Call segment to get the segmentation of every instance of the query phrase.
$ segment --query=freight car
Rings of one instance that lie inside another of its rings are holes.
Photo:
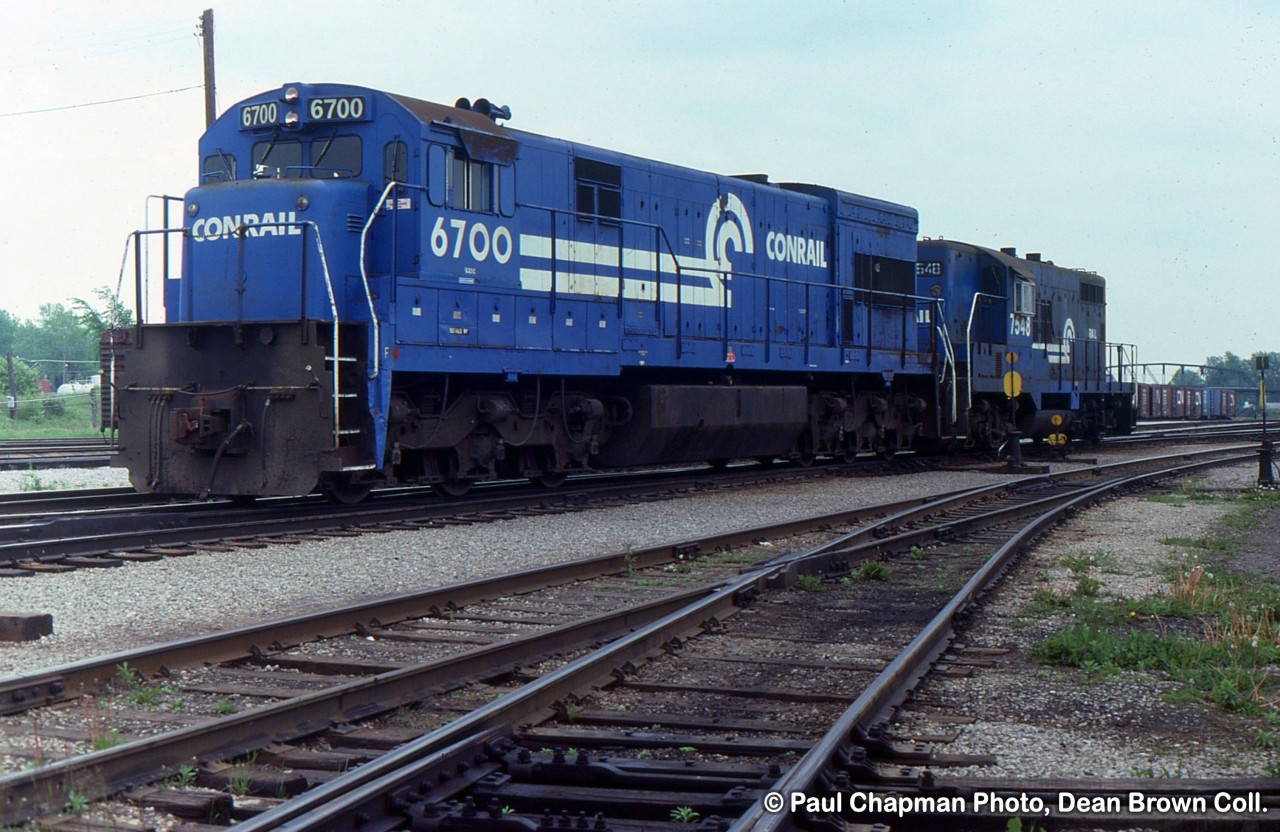
[[[944,299],[936,329],[946,342],[947,365],[942,399],[957,427],[956,433],[975,446],[1003,441],[1008,425],[1014,424],[1022,435],[1034,438],[1097,438],[1106,433],[1129,433],[1133,424],[1134,347],[1105,341],[1105,279],[1091,272],[1058,266],[1036,254],[1018,257],[1015,249],[993,249],[949,240],[923,239],[918,246],[917,293]]]
[[[200,183],[185,194],[182,274],[164,282],[165,323],[140,323],[115,375],[121,464],[142,491],[236,495],[293,495],[321,487],[340,499],[357,499],[379,483],[431,483],[454,495],[480,480],[525,476],[551,485],[576,470],[739,457],[814,456],[896,451],[937,435],[932,353],[918,344],[918,310],[931,304],[913,297],[917,213],[909,207],[824,187],[711,174],[510,129],[507,111],[483,100],[446,106],[354,86],[290,84],[239,103],[210,126],[200,142]]]
[[[1166,420],[1231,419],[1237,414],[1236,391],[1231,388],[1162,384],[1140,383],[1136,387],[1137,418],[1144,421]]]

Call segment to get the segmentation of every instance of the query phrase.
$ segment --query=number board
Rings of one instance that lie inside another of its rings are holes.
[[[335,96],[309,99],[306,104],[306,112],[308,120],[312,122],[344,122],[365,120],[367,110],[365,99],[361,96]]]
[[[250,129],[258,127],[271,126],[279,123],[282,107],[276,102],[272,101],[245,105],[240,108],[240,115],[239,122],[241,129]]]
[[[306,102],[305,109],[309,121],[315,123],[352,122],[365,120],[369,115],[364,96],[337,96],[314,98]],[[241,129],[250,129],[274,126],[285,122],[287,106],[275,101],[269,101],[241,106],[239,112],[239,125]],[[290,117],[287,121],[291,124],[296,123],[296,117]]]

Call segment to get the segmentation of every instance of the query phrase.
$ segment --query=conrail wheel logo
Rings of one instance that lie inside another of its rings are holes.
[[[706,232],[707,249],[719,263],[725,263],[728,259],[727,253],[730,242],[739,253],[750,254],[754,253],[754,240],[748,213],[744,204],[736,194],[725,193],[718,198],[708,213]]]

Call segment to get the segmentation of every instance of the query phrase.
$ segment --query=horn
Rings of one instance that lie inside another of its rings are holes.
[[[476,101],[472,107],[473,111],[477,112],[495,121],[499,119],[509,120],[511,117],[511,112],[509,107],[504,105],[494,105],[487,99],[481,98]]]
[[[459,97],[456,101],[454,106],[459,109],[470,110],[472,107],[470,100],[465,97]]]

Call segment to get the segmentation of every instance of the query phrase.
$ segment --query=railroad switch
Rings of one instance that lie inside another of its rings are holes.
[[[1259,450],[1258,477],[1257,484],[1259,488],[1274,490],[1278,487],[1274,473],[1274,447],[1271,440],[1263,440]]]

